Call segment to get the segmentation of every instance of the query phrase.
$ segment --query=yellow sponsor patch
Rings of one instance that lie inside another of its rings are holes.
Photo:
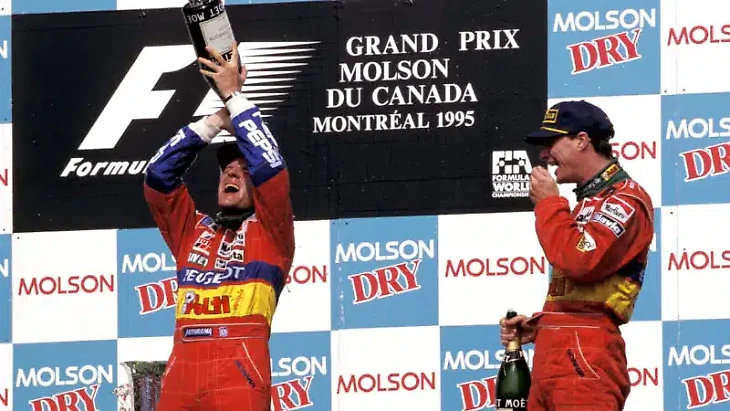
[[[186,287],[178,289],[177,296],[176,318],[200,320],[213,319],[220,319],[258,314],[266,317],[270,325],[275,308],[275,293],[273,287],[264,283],[255,282],[255,283],[240,284],[223,286],[215,289],[201,289]]]
[[[558,113],[559,113],[557,109],[548,109],[545,113],[543,123],[552,123],[552,124],[556,123],[558,117]]]
[[[591,235],[588,232],[584,232],[576,245],[576,249],[581,252],[588,252],[596,250],[597,246],[595,241]]]
[[[627,320],[631,317],[641,286],[620,275],[615,275],[599,282],[582,284],[574,283],[569,279],[562,276],[557,270],[553,270],[553,272],[546,302],[570,301],[592,303],[602,303]]]

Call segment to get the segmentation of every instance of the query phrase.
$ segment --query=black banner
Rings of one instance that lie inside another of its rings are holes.
[[[517,211],[531,210],[524,179],[537,154],[524,145],[520,137],[540,124],[547,100],[546,1],[477,2],[464,0],[393,1],[381,0],[364,2],[313,2],[226,7],[250,75],[244,91],[264,112],[291,171],[294,210],[297,220],[355,217]],[[13,46],[14,226],[15,232],[154,227],[142,195],[143,170],[154,152],[183,125],[223,106],[198,72],[180,8],[156,10],[13,16]],[[217,173],[211,149],[206,149],[185,177],[201,211],[215,212]]]

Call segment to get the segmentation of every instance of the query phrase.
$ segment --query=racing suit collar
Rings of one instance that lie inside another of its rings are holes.
[[[619,182],[631,178],[624,168],[619,164],[617,159],[613,159],[606,167],[585,183],[575,188],[573,191],[576,195],[578,201],[590,196],[593,196],[599,193],[605,189]]]
[[[216,214],[214,222],[222,226],[233,230],[237,230],[246,219],[253,215],[254,211],[252,210],[246,210],[241,212],[225,211],[221,211]]]

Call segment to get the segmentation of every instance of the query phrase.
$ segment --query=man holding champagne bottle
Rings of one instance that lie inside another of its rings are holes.
[[[226,411],[230,410],[269,411],[271,402],[271,377],[269,342],[272,320],[293,259],[295,246],[289,177],[286,164],[278,149],[278,144],[263,120],[259,109],[240,92],[246,79],[246,68],[240,69],[236,43],[232,43],[232,59],[227,61],[215,50],[209,49],[212,59],[199,58],[202,74],[211,79],[222,97],[225,107],[215,113],[182,127],[150,160],[144,182],[144,194],[154,221],[176,260],[178,290],[173,348],[165,369],[157,411]],[[198,211],[182,177],[201,152],[222,129],[226,129],[236,138],[236,142],[222,145],[216,152],[220,174],[217,193],[220,212],[213,217]]]
[[[613,156],[609,141],[614,135],[613,125],[603,110],[585,101],[567,101],[556,104],[547,110],[541,128],[524,138],[528,143],[541,146],[540,159],[555,167],[556,182],[544,167],[535,167],[531,173],[530,196],[535,206],[536,234],[546,256],[553,268],[543,311],[530,318],[522,315],[501,319],[501,339],[504,346],[517,338],[523,343],[535,342],[535,352],[528,403],[528,411],[600,410],[605,411],[622,411],[630,391],[625,346],[619,327],[629,321],[642,285],[649,250],[653,237],[653,205],[650,197],[638,183],[632,179]],[[568,200],[560,196],[557,184],[576,183],[577,206],[571,211]]]

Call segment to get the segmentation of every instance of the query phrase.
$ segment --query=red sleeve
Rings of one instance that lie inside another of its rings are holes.
[[[582,227],[577,224],[565,198],[556,196],[543,199],[535,206],[536,230],[539,241],[549,262],[565,276],[577,283],[599,281],[613,274],[622,266],[649,246],[653,236],[653,210],[647,210],[643,202],[634,196],[616,193],[590,205],[594,210]],[[616,211],[615,205],[620,205],[621,209]]]
[[[290,193],[290,184],[288,171],[284,169],[269,180],[254,189],[253,199],[257,217],[276,248],[278,255],[289,259],[293,258],[294,248],[293,215]]]
[[[197,221],[195,205],[185,185],[181,185],[176,189],[168,194],[164,194],[151,188],[148,184],[144,184],[144,191],[145,197],[152,216],[163,238],[177,260],[180,258],[180,253],[185,245],[185,241],[194,230]]]

